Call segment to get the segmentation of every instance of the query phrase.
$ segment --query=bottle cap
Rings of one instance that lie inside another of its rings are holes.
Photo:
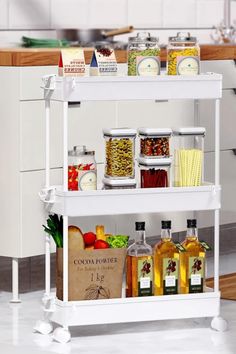
[[[170,220],[166,220],[161,222],[162,228],[163,229],[171,229],[171,221]]]
[[[187,219],[187,228],[196,228],[197,226],[197,220],[195,219]]]
[[[135,227],[136,231],[144,231],[145,229],[145,222],[135,222]]]

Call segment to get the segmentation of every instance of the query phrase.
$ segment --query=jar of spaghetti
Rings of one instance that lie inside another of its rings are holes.
[[[138,159],[138,163],[140,171],[140,187],[143,188],[163,188],[171,186],[171,178],[170,174],[171,162],[171,158],[161,159],[145,158],[141,157]]]
[[[182,32],[178,32],[176,37],[169,37],[169,42],[167,48],[167,71],[168,75],[195,75],[200,74],[200,48],[197,41],[197,37],[192,37],[189,32],[186,33]]]
[[[201,186],[204,179],[203,173],[204,157],[204,139],[206,131],[204,127],[184,127],[176,129],[173,131],[175,143],[174,162],[175,160],[175,186],[180,187]]]
[[[140,128],[139,127],[138,132],[140,139],[140,156],[145,157],[159,157],[157,158],[165,157],[169,157],[170,155],[170,138],[172,134],[172,130],[169,128]]]
[[[103,133],[105,140],[105,151],[106,155],[105,170],[105,177],[117,179],[130,178],[134,178],[135,173],[134,166],[135,146],[136,130],[128,128],[114,128],[110,129],[104,129]]]

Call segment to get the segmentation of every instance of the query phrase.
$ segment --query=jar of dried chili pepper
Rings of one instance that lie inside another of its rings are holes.
[[[95,152],[87,150],[85,146],[74,146],[73,150],[69,151],[68,156],[68,190],[76,191],[81,190],[81,191],[90,190],[97,190],[97,170],[95,158]]]
[[[149,158],[150,157],[159,157],[157,158],[165,157],[165,158],[170,156],[170,138],[172,134],[172,130],[169,128],[140,128],[139,127],[138,132],[140,139],[140,156]]]
[[[140,170],[140,184],[141,188],[163,188],[171,186],[171,177],[170,173],[171,165],[171,158],[161,159],[145,158],[141,157],[138,159],[138,163]]]

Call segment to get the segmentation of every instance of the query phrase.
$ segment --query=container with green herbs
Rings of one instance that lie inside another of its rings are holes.
[[[105,177],[117,179],[130,178],[134,178],[135,173],[134,168],[135,141],[136,135],[136,130],[128,128],[113,128],[111,129],[104,129],[103,133],[105,140],[105,151],[106,155],[105,170]]]
[[[128,76],[155,76],[160,74],[160,48],[158,44],[158,37],[151,37],[150,33],[146,32],[139,32],[136,37],[130,37],[128,47]]]

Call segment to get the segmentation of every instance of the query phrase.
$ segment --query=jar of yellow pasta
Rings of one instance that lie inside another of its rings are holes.
[[[190,33],[177,32],[177,36],[173,37],[169,37],[169,42],[167,48],[167,71],[168,75],[196,75],[200,73],[200,48],[197,41],[197,37],[191,37]]]
[[[103,133],[105,140],[105,153],[106,157],[105,168],[105,177],[117,179],[134,178],[135,172],[134,164],[135,146],[136,130],[128,128],[113,128],[111,129],[104,129]]]

